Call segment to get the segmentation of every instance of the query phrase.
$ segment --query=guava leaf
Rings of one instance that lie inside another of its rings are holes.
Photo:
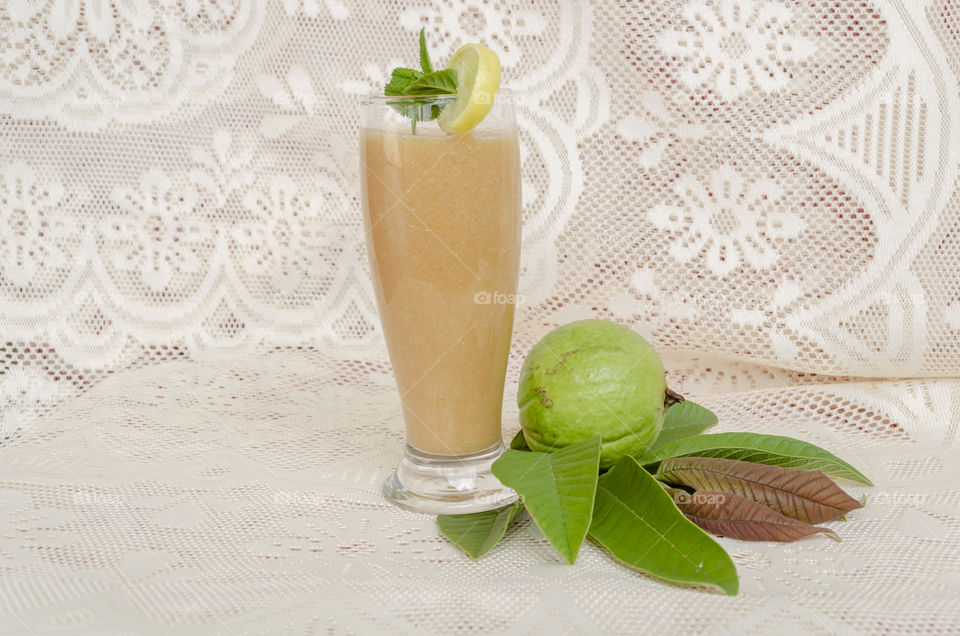
[[[494,475],[504,484],[520,494],[528,512],[544,535],[567,562],[573,564],[590,526],[598,478],[601,438],[598,436],[550,453],[508,450],[491,465]]]
[[[678,508],[692,521],[701,528],[716,535],[750,541],[791,542],[820,532],[839,542],[840,537],[830,529],[813,525],[787,517],[759,503],[736,494],[725,492],[698,491],[691,493],[673,488],[671,495]]]
[[[683,457],[666,459],[660,465],[655,477],[670,484],[685,486],[698,491],[712,491],[735,494],[763,505],[789,518],[812,524],[834,520],[855,509],[862,507],[861,503],[851,497],[822,472],[788,468],[720,458]]]
[[[524,436],[523,430],[520,430],[513,438],[510,443],[509,447],[513,450],[524,451],[529,451],[530,449],[528,445]]]
[[[809,470],[818,470],[832,477],[843,478],[871,486],[872,482],[859,471],[845,461],[816,445],[789,437],[741,432],[731,433],[706,434],[682,439],[669,443],[652,452],[648,452],[637,461],[646,468],[654,468],[662,461],[669,458],[690,456],[726,458],[762,464]]]
[[[477,560],[496,546],[503,537],[509,525],[522,510],[524,505],[519,501],[498,509],[477,513],[458,515],[441,515],[436,518],[440,530],[447,538],[470,556],[473,560]]]
[[[646,453],[648,455],[668,444],[678,440],[698,435],[718,422],[717,416],[706,408],[688,400],[677,402],[668,408],[664,416],[663,426],[660,434]]]
[[[620,560],[651,575],[673,582],[713,586],[729,595],[737,595],[739,583],[735,565],[721,546],[680,512],[665,489],[630,456],[623,458],[599,479],[590,535]]]

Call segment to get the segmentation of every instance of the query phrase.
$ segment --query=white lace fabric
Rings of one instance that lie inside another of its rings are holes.
[[[656,631],[950,633],[960,618],[960,338],[960,4],[954,0],[899,1],[681,0],[654,3],[284,0],[9,1],[0,10],[0,632],[165,633],[445,633],[450,632],[571,633]],[[742,589],[736,599],[668,585],[621,566],[589,543],[574,568],[564,565],[529,521],[476,564],[440,536],[432,519],[392,508],[378,490],[402,450],[400,412],[371,293],[360,218],[356,112],[358,95],[380,89],[392,67],[415,63],[416,33],[423,25],[437,62],[470,40],[500,51],[505,81],[517,94],[524,181],[524,244],[521,294],[506,394],[505,433],[516,431],[515,387],[522,356],[550,327],[591,315],[630,324],[662,350],[672,386],[718,412],[723,429],[799,436],[834,451],[871,476],[876,487],[845,486],[868,505],[830,526],[844,538],[840,545],[820,536],[788,545],[720,540],[738,566]]]

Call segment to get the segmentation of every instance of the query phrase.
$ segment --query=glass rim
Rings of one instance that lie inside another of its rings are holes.
[[[451,100],[456,99],[457,95],[448,93],[439,94],[406,95],[390,96],[370,93],[360,96],[360,105],[364,106],[376,104],[386,104],[400,102],[413,102],[416,100]],[[513,95],[512,91],[507,88],[499,88],[494,96],[494,101],[501,95],[507,99],[512,99]]]

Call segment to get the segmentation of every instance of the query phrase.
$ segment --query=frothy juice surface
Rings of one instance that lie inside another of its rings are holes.
[[[488,449],[501,441],[501,412],[506,368],[510,345],[520,257],[520,170],[516,135],[503,134],[447,136],[402,134],[361,129],[361,155],[367,243],[380,316],[403,407],[407,439],[418,450],[441,455],[463,455]]]

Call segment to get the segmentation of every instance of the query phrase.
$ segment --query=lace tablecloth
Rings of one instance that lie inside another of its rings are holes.
[[[659,2],[475,0],[9,0],[0,11],[0,633],[583,633],[604,632],[956,633],[960,626],[960,379],[960,324],[960,0],[664,0]],[[522,522],[496,551],[474,564],[440,536],[433,520],[387,506],[378,488],[402,449],[399,407],[380,335],[363,247],[357,149],[357,96],[381,89],[392,67],[416,62],[416,34],[422,26],[438,64],[466,41],[481,41],[500,53],[504,81],[518,97],[524,199],[521,289],[507,389],[506,435],[517,429],[514,391],[522,357],[549,328],[587,315],[616,320],[636,328],[664,353],[671,385],[718,412],[722,430],[760,431],[806,438],[843,456],[874,479],[866,507],[833,524],[844,543],[817,537],[786,545],[721,540],[741,572],[741,592],[735,599],[666,584],[631,571],[588,543],[575,567],[563,565],[532,524]]]
[[[399,408],[394,388],[372,382],[339,383],[339,363],[312,352],[281,352],[205,362],[176,362],[114,376],[44,419],[3,449],[0,550],[3,588],[0,632],[29,634],[53,630],[109,633],[448,633],[456,631],[511,633],[689,633],[701,630],[723,633],[955,632],[960,614],[960,465],[958,461],[960,381],[846,382],[696,394],[720,415],[723,429],[790,434],[836,449],[875,480],[875,488],[847,487],[856,496],[867,493],[867,507],[829,525],[843,536],[842,544],[820,537],[791,544],[750,543],[721,539],[741,574],[741,592],[736,598],[664,584],[619,564],[600,548],[588,542],[575,566],[567,566],[530,522],[520,523],[494,551],[475,564],[439,535],[433,518],[399,510],[383,500],[379,488],[403,447]],[[696,388],[693,370],[704,362],[672,360],[692,375],[673,375],[675,385]]]

